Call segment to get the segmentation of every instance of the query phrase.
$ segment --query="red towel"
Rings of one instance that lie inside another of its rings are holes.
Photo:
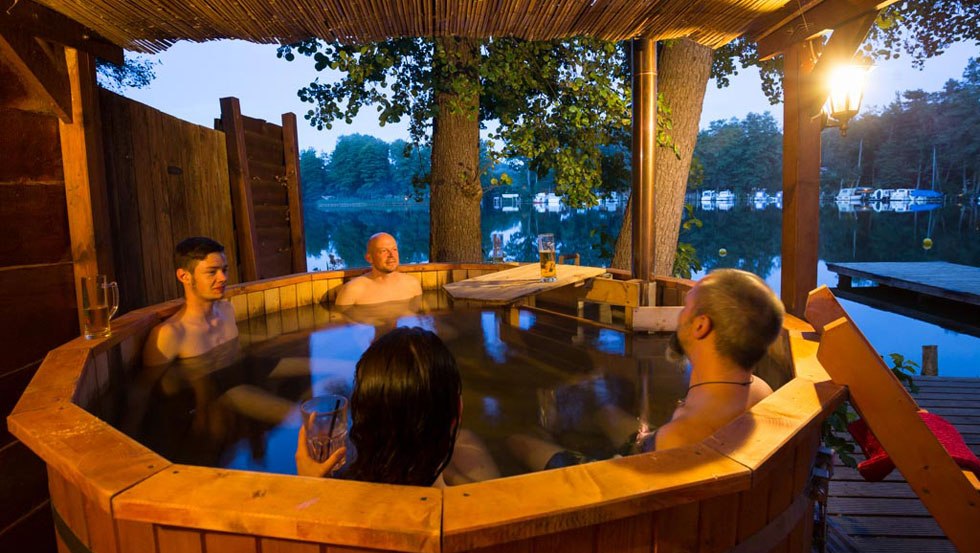
[[[859,473],[868,481],[879,481],[883,479],[894,470],[895,466],[887,453],[864,421],[860,419],[849,424],[847,428],[866,456],[866,460],[858,464]],[[969,448],[956,428],[942,417],[928,412],[920,411],[919,416],[957,464],[962,468],[971,471],[980,478],[980,460]]]

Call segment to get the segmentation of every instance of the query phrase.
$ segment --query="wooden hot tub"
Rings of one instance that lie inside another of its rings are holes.
[[[51,351],[8,419],[9,430],[46,462],[58,538],[69,550],[102,553],[239,552],[276,553],[513,551],[517,552],[728,551],[742,543],[740,551],[809,551],[812,507],[804,494],[824,418],[844,399],[845,390],[831,383],[816,358],[817,343],[808,324],[788,316],[786,324],[796,375],[767,399],[699,445],[455,487],[446,490],[308,478],[173,464],[86,411],[111,386],[139,367],[141,346],[150,328],[179,307],[179,302],[169,302],[127,313],[113,323],[113,337],[92,341],[77,339]],[[360,270],[311,273],[237,285],[228,291],[240,317],[261,323],[268,336],[318,325],[316,310],[298,311],[292,308],[331,298],[337,287]],[[429,264],[402,268],[418,276],[425,289],[499,269],[500,265],[462,264]],[[616,273],[621,291],[598,290],[590,298],[629,308],[637,303],[639,285]],[[691,283],[663,278],[657,285],[658,303],[677,306]],[[311,315],[279,316],[282,309]]]

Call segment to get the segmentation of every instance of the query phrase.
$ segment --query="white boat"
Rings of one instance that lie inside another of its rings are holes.
[[[911,195],[912,189],[904,188],[899,188],[895,189],[892,189],[889,198],[889,202],[908,202],[912,200],[912,196]]]
[[[716,197],[716,193],[715,190],[704,190],[701,194],[701,201],[702,203],[715,201]]]
[[[890,201],[891,195],[893,191],[892,189],[875,189],[869,198],[873,201],[885,202]]]
[[[852,187],[848,188],[842,188],[835,197],[835,201],[840,202],[861,202],[867,200],[872,192],[872,189],[864,187]]]
[[[735,201],[735,197],[734,193],[730,190],[722,190],[717,193],[716,201],[721,202],[732,203]]]

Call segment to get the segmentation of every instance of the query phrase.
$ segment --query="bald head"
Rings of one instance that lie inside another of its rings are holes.
[[[393,236],[387,233],[382,232],[372,235],[368,242],[365,257],[366,261],[371,265],[373,271],[388,274],[397,270],[399,262],[397,243]]]

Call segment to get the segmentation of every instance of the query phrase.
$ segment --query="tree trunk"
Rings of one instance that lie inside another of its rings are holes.
[[[483,257],[481,246],[481,205],[482,191],[479,179],[479,123],[478,116],[479,94],[460,95],[454,92],[449,82],[444,82],[437,94],[436,102],[438,111],[433,120],[433,129],[431,161],[430,230],[430,262],[444,262],[481,261]],[[455,70],[437,72],[447,76],[446,81],[466,74],[477,75],[476,66],[479,62],[479,42],[474,40],[445,37],[438,40],[446,55],[446,62],[455,65]]]
[[[676,40],[659,51],[658,90],[664,97],[671,111],[673,129],[669,131],[681,155],[680,160],[667,148],[659,150],[656,158],[654,199],[655,205],[654,220],[656,224],[654,274],[672,276],[689,170],[696,141],[705,92],[711,69],[713,50],[687,39]],[[631,265],[631,197],[616,244],[612,265],[614,268],[629,269]]]

